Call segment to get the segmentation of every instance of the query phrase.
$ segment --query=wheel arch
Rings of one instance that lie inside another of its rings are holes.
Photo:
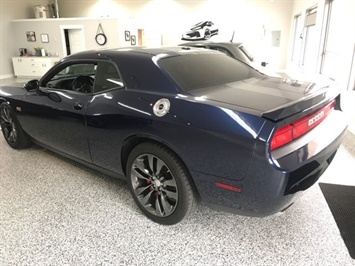
[[[167,149],[175,155],[181,162],[189,174],[190,178],[189,178],[192,185],[196,193],[197,191],[196,186],[192,177],[191,173],[186,164],[182,155],[176,151],[176,149],[170,145],[165,141],[159,138],[157,138],[153,136],[136,134],[128,137],[124,140],[121,151],[121,165],[124,175],[126,175],[126,166],[129,155],[132,150],[137,146],[142,143],[148,142],[157,144],[162,146]]]
[[[0,104],[5,103],[3,102],[7,102],[7,100],[5,98],[1,97],[0,98]]]

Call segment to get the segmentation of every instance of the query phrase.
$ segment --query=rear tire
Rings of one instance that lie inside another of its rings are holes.
[[[10,146],[15,149],[23,149],[28,147],[31,145],[31,141],[23,130],[14,112],[10,106],[6,103],[2,103],[0,106],[0,124],[3,135],[5,139]]]
[[[179,158],[173,153],[162,145],[151,143],[142,143],[133,149],[130,154],[127,161],[126,170],[130,191],[137,205],[146,216],[155,222],[165,225],[170,225],[178,223],[192,212],[196,203],[196,199],[191,181],[189,172]]]

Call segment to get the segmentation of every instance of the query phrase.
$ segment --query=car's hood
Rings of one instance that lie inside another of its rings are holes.
[[[311,107],[329,98],[335,97],[339,91],[330,89],[328,85],[316,85],[315,83],[270,77],[264,77],[262,78],[252,78],[219,86],[189,91],[189,93],[198,98],[221,103],[228,104],[251,110],[255,110],[263,116],[275,121],[284,118]]]
[[[27,91],[23,88],[23,84],[21,83],[16,83],[18,84],[5,85],[1,85],[0,88],[0,98],[15,98],[13,99],[22,98],[24,94],[25,95]]]

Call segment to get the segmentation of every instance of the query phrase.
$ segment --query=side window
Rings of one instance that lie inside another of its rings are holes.
[[[113,63],[107,62],[99,62],[98,64],[96,77],[94,87],[94,91],[95,93],[103,91],[110,89],[119,88],[123,88],[124,84],[119,74],[117,69]]]
[[[72,90],[85,93],[92,93],[95,80],[95,76],[97,68],[97,63],[74,63],[65,67],[61,69],[52,77],[51,76],[50,80],[44,85],[49,88],[53,88],[63,90]]]
[[[216,50],[225,54],[231,57],[233,57],[231,53],[226,49],[219,47],[210,47],[211,48],[209,49]]]

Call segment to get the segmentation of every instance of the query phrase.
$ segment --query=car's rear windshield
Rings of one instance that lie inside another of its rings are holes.
[[[256,71],[250,67],[231,58],[223,54],[190,54],[186,55],[166,58],[160,60],[159,64],[175,81],[183,90],[187,91],[204,88],[222,85],[250,78],[258,75]]]
[[[243,53],[250,61],[254,61],[254,58],[245,47],[241,44],[242,45],[238,45],[238,47]]]

